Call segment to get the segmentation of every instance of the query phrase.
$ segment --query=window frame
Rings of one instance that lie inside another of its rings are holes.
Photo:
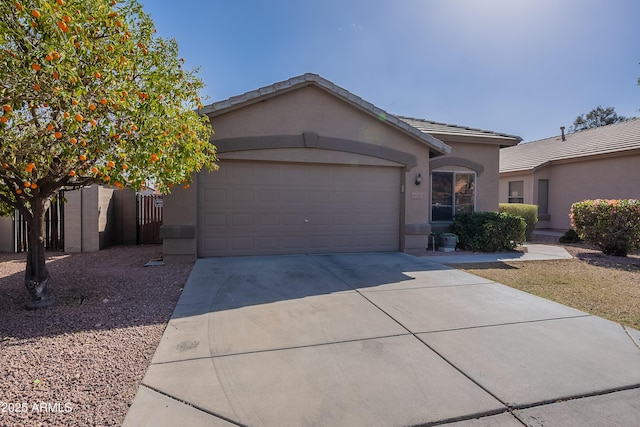
[[[458,175],[473,175],[473,199],[472,212],[476,212],[477,202],[477,173],[473,171],[437,170],[431,171],[429,209],[430,223],[439,223],[441,224],[452,223],[456,215],[457,208],[456,199],[456,193],[455,189]],[[434,189],[433,185],[434,179],[434,174],[451,174],[451,218],[444,220],[434,220],[434,208],[433,197]]]
[[[508,184],[508,203],[519,204],[524,204],[524,180],[519,180],[517,181],[509,181]],[[512,184],[519,184],[521,185],[522,195],[515,195],[517,196],[512,195]],[[518,200],[516,201],[513,200]]]

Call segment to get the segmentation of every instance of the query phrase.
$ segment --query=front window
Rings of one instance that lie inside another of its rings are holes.
[[[441,222],[452,221],[455,215],[461,213],[469,213],[475,211],[475,173],[459,172],[432,172],[432,196],[431,200],[432,212],[431,218],[432,222]]]
[[[509,184],[509,188],[508,203],[524,203],[524,181],[510,181]]]

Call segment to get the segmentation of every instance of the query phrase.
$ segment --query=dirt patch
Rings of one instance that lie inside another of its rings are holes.
[[[47,262],[51,274],[55,303],[53,307],[38,311],[26,311],[24,307],[29,298],[23,283],[25,254],[0,254],[0,408],[0,425],[25,426],[85,426],[89,425],[112,426],[121,425],[191,270],[192,264],[184,264],[144,267],[145,262],[161,257],[161,245],[115,247],[98,252],[68,255],[60,253],[50,253]]]

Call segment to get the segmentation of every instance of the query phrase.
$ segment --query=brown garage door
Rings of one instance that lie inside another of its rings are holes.
[[[236,161],[222,161],[218,172],[200,174],[199,182],[198,231],[198,257],[241,255],[379,251],[394,251],[399,249],[400,195],[400,168],[368,166],[332,165]]]

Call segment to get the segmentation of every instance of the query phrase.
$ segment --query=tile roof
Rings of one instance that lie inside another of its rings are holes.
[[[402,116],[397,116],[402,120],[414,127],[429,134],[440,135],[471,136],[485,138],[501,139],[510,145],[519,143],[523,139],[518,136],[501,133],[451,124],[449,124]]]
[[[566,140],[562,141],[560,136],[520,144],[516,146],[500,149],[500,173],[507,172],[530,170],[537,168],[552,162],[561,160],[578,159],[591,156],[616,153],[640,149],[640,119],[634,119],[629,121],[578,132],[566,134]]]
[[[291,90],[297,87],[311,84],[324,89],[382,120],[386,123],[403,131],[421,140],[440,154],[449,154],[452,148],[426,132],[412,126],[405,121],[381,109],[373,104],[329,81],[316,74],[306,73],[306,74],[267,86],[205,106],[199,113],[208,114],[219,112],[248,103],[254,102],[264,97]]]

